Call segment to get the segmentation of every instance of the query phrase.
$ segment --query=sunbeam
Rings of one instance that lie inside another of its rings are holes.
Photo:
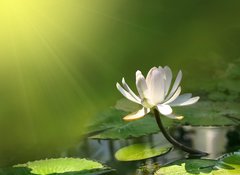
[[[93,24],[87,20],[86,13],[78,14],[77,19],[71,12],[70,8],[65,8],[66,1],[58,1],[58,9],[53,9],[55,3],[48,1],[26,1],[11,0],[0,2],[0,23],[2,27],[0,29],[0,63],[0,74],[1,82],[4,86],[0,87],[1,102],[2,106],[0,111],[1,131],[0,137],[3,138],[9,127],[14,128],[5,143],[0,146],[0,151],[5,150],[4,156],[13,151],[16,144],[23,150],[29,149],[36,150],[44,149],[48,144],[49,150],[61,148],[65,147],[76,141],[80,137],[86,122],[88,122],[97,109],[97,97],[98,92],[93,88],[88,79],[82,72],[88,71],[102,74],[93,70],[96,65],[86,67],[85,62],[91,59],[103,70],[107,71],[114,68],[101,61],[101,57],[83,42],[92,36],[88,30]],[[81,19],[77,25],[89,27],[79,27],[79,31],[65,26],[74,27],[74,22],[79,19]],[[36,154],[30,151],[29,155]],[[74,0],[70,6],[75,5]],[[38,148],[33,147],[38,144]]]

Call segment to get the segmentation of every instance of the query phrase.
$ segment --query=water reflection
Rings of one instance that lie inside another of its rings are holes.
[[[206,157],[209,158],[214,158],[218,157],[223,154],[226,150],[227,144],[228,144],[227,133],[233,129],[233,127],[191,127],[187,129],[194,132],[192,139],[192,145],[195,149],[199,149],[208,153],[210,154]]]
[[[199,150],[209,153],[209,155],[204,158],[209,158],[214,159],[220,156],[224,153],[236,150],[239,148],[240,144],[240,133],[238,128],[233,126],[227,126],[217,127],[213,126],[207,127],[197,127],[185,126],[179,128],[173,132],[177,140],[192,147]]]

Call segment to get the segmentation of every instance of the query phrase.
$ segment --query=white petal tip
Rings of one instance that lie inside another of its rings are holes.
[[[116,85],[117,88],[119,89],[120,84],[117,82]]]
[[[176,116],[176,119],[181,120],[185,117],[183,116]]]
[[[137,69],[136,74],[141,74],[141,72],[142,71],[138,70]]]
[[[184,118],[183,116],[178,116],[174,114],[169,114],[171,115],[164,115],[167,117],[171,119],[175,119],[180,120]]]
[[[143,108],[140,110],[135,112],[128,115],[123,118],[125,121],[130,121],[139,119],[143,117],[148,113],[150,112],[150,109],[144,108]]]
[[[182,70],[181,69],[180,71],[179,69],[178,76],[180,76],[181,80],[183,75]]]
[[[161,105],[157,105],[157,108],[160,113],[167,116],[172,114],[172,108],[168,105],[163,105],[159,104]]]
[[[200,97],[197,96],[197,97],[190,98],[190,99],[178,105],[174,105],[177,106],[186,106],[191,105],[197,103],[200,98]]]
[[[194,104],[198,102],[200,98],[201,97],[197,96],[192,98],[192,102],[191,102],[187,105],[191,105]]]
[[[200,97],[198,96],[196,96],[195,99],[195,103],[199,101]]]
[[[143,117],[145,116],[143,116],[133,117],[128,115],[124,117],[123,120],[127,121],[131,121],[139,119]]]

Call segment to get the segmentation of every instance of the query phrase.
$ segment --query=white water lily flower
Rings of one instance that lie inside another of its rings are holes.
[[[122,86],[118,83],[116,84],[117,88],[127,99],[139,104],[142,105],[142,109],[139,110],[124,117],[124,120],[133,120],[138,119],[144,116],[151,111],[152,108],[156,108],[161,114],[170,118],[177,119],[181,119],[184,117],[173,114],[172,106],[185,106],[193,104],[197,102],[200,97],[192,97],[192,93],[188,93],[180,95],[181,89],[180,84],[182,77],[182,73],[180,70],[177,76],[175,81],[171,88],[172,77],[172,73],[171,69],[167,66],[163,67],[165,68],[159,67],[153,67],[148,73],[146,79],[139,70],[136,73],[136,85],[139,96],[136,95],[129,87],[123,77],[122,82]]]

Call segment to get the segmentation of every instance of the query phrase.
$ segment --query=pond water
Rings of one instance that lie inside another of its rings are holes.
[[[116,170],[116,171],[111,174],[118,175],[147,175],[151,174],[155,171],[161,166],[183,158],[187,158],[188,154],[180,150],[176,149],[171,150],[170,152],[161,156],[138,161],[124,162],[116,160],[114,156],[115,152],[121,148],[125,146],[130,145],[136,143],[142,143],[148,142],[153,144],[161,142],[162,144],[167,143],[167,141],[162,137],[161,133],[151,135],[139,138],[123,140],[100,140],[86,139],[74,147],[62,154],[62,156],[69,156],[86,157],[91,159],[100,161]],[[220,156],[224,153],[236,150],[240,148],[240,134],[239,129],[230,126],[222,127],[193,127],[188,126],[184,127],[180,127],[171,131],[171,135],[173,135],[178,141],[196,149],[207,152],[210,154],[204,158],[210,159],[214,159]]]

